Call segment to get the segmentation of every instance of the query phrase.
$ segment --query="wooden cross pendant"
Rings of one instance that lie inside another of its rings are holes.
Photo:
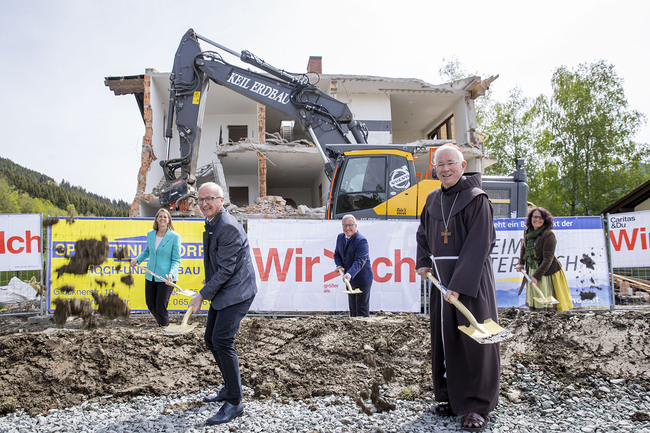
[[[448,244],[448,237],[452,235],[451,232],[448,231],[446,227],[444,232],[441,232],[441,236],[444,237],[444,244]]]

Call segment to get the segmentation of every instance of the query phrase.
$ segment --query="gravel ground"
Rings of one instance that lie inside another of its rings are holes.
[[[216,392],[220,385],[213,361],[206,352],[200,329],[176,336],[162,335],[149,318],[134,318],[97,329],[48,331],[47,324],[35,325],[20,317],[0,319],[0,432],[326,432],[413,432],[460,431],[461,417],[438,417],[430,411],[433,405],[428,348],[428,319],[422,316],[383,314],[364,320],[320,316],[293,318],[246,317],[238,335],[244,394],[245,414],[222,426],[205,426],[204,421],[216,413],[220,405],[202,403],[202,396]],[[489,416],[486,432],[650,432],[650,346],[646,343],[650,330],[650,312],[579,312],[525,314],[515,310],[502,313],[501,323],[515,335],[501,346],[502,373],[499,405]],[[380,413],[366,396],[373,385],[378,384],[381,398],[395,405],[395,409]],[[370,414],[362,412],[354,399],[363,397]],[[388,369],[395,377],[387,378]]]
[[[386,432],[406,432],[419,433],[439,431],[460,431],[461,417],[439,417],[432,413],[433,402],[432,398],[411,400],[386,399],[396,405],[396,410],[368,415],[361,413],[353,398],[329,396],[314,398],[310,401],[281,402],[276,400],[253,400],[251,389],[245,388],[245,414],[227,424],[218,426],[207,426],[203,423],[218,410],[219,404],[201,402],[202,397],[216,391],[209,389],[188,395],[140,396],[127,403],[109,404],[110,396],[70,408],[53,410],[48,415],[31,417],[19,411],[0,418],[0,433],[49,432],[266,432]],[[529,371],[522,365],[517,365],[518,373],[509,388],[518,390],[519,395],[507,395],[490,415],[485,432],[650,432],[650,395],[642,386],[619,379],[593,379],[591,386],[584,388],[564,385],[540,371]]]

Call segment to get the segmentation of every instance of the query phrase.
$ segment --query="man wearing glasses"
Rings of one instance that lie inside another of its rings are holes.
[[[496,242],[492,207],[486,193],[481,188],[481,173],[464,173],[467,164],[460,149],[454,144],[446,144],[437,149],[434,157],[438,177],[442,185],[427,196],[416,237],[417,249],[417,273],[426,279],[429,272],[435,275],[447,288],[446,294],[431,294],[430,299],[432,373],[435,398],[438,403],[433,410],[435,414],[443,416],[463,415],[460,428],[465,431],[481,431],[485,428],[489,414],[498,404],[500,369],[500,344],[479,344],[458,329],[459,325],[467,325],[467,321],[451,302],[451,297],[458,299],[480,323],[489,318],[498,323],[497,300],[490,254]]]
[[[225,423],[243,414],[242,393],[239,365],[234,340],[241,321],[248,311],[257,292],[255,274],[246,233],[236,219],[223,208],[224,201],[222,188],[214,182],[202,184],[198,192],[198,203],[201,211],[206,218],[205,231],[203,237],[205,274],[204,286],[196,297],[191,300],[189,305],[195,312],[199,310],[204,299],[210,302],[204,338],[206,345],[212,353],[222,375],[224,385],[217,395],[204,397],[204,402],[225,402],[219,411],[205,422],[209,425]]]
[[[373,274],[369,257],[369,250],[368,243],[365,237],[358,232],[357,227],[357,219],[352,215],[345,215],[342,220],[342,225],[343,233],[338,234],[334,255],[334,259],[336,266],[336,271],[344,273],[343,279],[349,281],[352,288],[361,290],[361,293],[348,295],[349,309],[351,317],[361,316],[365,317],[369,317],[369,307],[370,291],[373,279]]]

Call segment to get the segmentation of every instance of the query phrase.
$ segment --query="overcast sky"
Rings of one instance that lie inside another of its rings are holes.
[[[113,0],[106,2],[90,0],[29,0],[4,2],[0,19],[0,125],[3,136],[0,155],[21,165],[111,199],[121,199],[130,203],[135,195],[144,127],[134,96],[115,96],[104,84],[104,77],[144,74],[146,67],[169,73],[180,38],[189,29],[238,52],[248,50],[274,66],[293,72],[305,72],[309,55],[323,56],[323,74],[352,74],[421,79],[435,85],[443,82],[437,73],[444,60],[458,59],[466,70],[485,76],[500,74],[491,87],[494,99],[505,102],[511,88],[520,87],[527,98],[549,93],[553,70],[563,65],[573,70],[580,64],[603,60],[613,65],[623,83],[630,108],[650,116],[650,85],[646,82],[650,65],[647,45],[650,40],[650,4],[646,1],[550,1],[540,2],[466,0],[462,2],[358,0],[300,1],[278,0]],[[635,140],[650,142],[650,127],[646,124]]]

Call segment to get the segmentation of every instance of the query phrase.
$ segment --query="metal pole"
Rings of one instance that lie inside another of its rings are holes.
[[[202,40],[231,54],[237,57],[240,57],[240,53],[237,52],[220,44],[209,39],[196,33],[195,32],[195,35],[198,39]]]
[[[40,263],[41,265],[39,269],[40,280],[39,284],[41,289],[40,315],[43,316],[45,315],[45,304],[44,300],[46,291],[43,282],[43,261],[44,249],[42,247],[40,257]],[[43,214],[39,212],[39,224],[41,232],[41,243],[43,246]],[[49,244],[49,235],[47,239],[48,240],[45,244],[46,246]]]
[[[615,297],[614,293],[615,289],[614,287],[613,272],[612,256],[611,251],[611,240],[609,235],[609,214],[610,213],[606,214],[604,219],[605,223],[605,230],[604,232],[607,249],[607,254],[609,267],[610,277],[610,295],[611,301],[610,310],[611,312],[615,311]]]

